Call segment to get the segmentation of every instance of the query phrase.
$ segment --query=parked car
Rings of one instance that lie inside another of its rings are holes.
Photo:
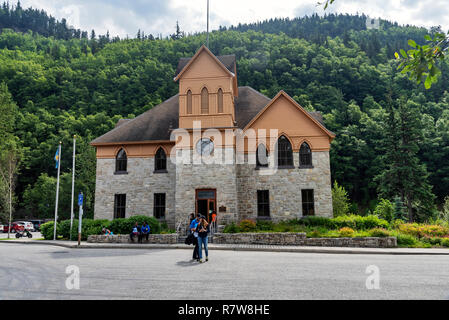
[[[23,230],[25,228],[25,224],[22,222],[13,222],[12,224],[11,222],[11,227],[10,232],[12,233]],[[7,224],[8,225],[4,225],[3,230],[4,233],[7,233],[8,231],[9,225]]]
[[[41,224],[45,223],[44,222],[44,220],[31,220],[29,221],[33,224],[35,231],[40,231],[40,228]]]
[[[33,223],[28,221],[19,221],[16,223],[23,224],[26,230],[30,232],[34,232],[35,230]]]

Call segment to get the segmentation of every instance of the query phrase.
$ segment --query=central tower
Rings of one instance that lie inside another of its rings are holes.
[[[235,109],[234,100],[238,95],[235,55],[217,56],[213,55],[209,49],[203,45],[192,58],[184,58],[179,61],[176,75],[174,80],[179,82],[179,128],[192,129],[194,121],[201,121],[202,128],[235,128]]]

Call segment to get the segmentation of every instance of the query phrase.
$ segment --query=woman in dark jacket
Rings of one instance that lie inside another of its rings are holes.
[[[202,247],[204,244],[205,253],[206,257],[205,261],[208,261],[208,233],[210,232],[208,223],[204,217],[201,217],[200,221],[197,227],[196,232],[198,232],[199,261],[200,263],[204,262],[202,260]]]

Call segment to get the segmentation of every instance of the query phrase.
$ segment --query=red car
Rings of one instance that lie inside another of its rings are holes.
[[[18,231],[22,231],[24,228],[25,227],[23,222],[14,222],[11,224],[11,228],[10,232],[13,233]],[[7,224],[3,226],[3,232],[5,233],[9,232],[8,231],[9,224]]]

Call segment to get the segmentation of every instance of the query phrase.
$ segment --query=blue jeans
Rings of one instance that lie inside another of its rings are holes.
[[[199,259],[202,259],[202,247],[204,243],[204,246],[206,258],[208,257],[208,238],[207,236],[203,238],[202,237],[198,237],[199,255]]]

